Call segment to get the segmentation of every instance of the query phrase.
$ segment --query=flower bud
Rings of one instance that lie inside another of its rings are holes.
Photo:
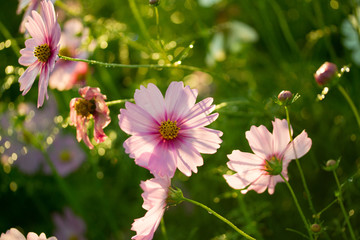
[[[321,231],[321,226],[319,224],[313,223],[315,224],[312,224],[310,228],[312,232],[317,233]]]
[[[338,70],[337,66],[334,63],[326,62],[315,72],[314,77],[319,86],[321,86],[325,85],[334,77],[335,77],[338,71]]]
[[[160,0],[149,0],[149,4],[152,6],[158,6],[160,4]]]
[[[336,160],[331,159],[326,162],[326,167],[325,165],[324,170],[329,171],[333,171],[337,169],[339,165],[340,159]]]
[[[278,96],[278,99],[279,101],[285,103],[283,102],[287,102],[291,100],[293,96],[293,95],[290,91],[286,90],[284,90],[280,92]]]

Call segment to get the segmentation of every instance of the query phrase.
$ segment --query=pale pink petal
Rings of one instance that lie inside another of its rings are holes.
[[[75,105],[76,101],[79,101],[77,100],[81,98],[73,98],[72,100],[71,98],[70,105],[70,125],[75,126],[76,126],[77,116],[76,110],[75,109]]]
[[[255,154],[264,159],[266,159],[273,154],[273,137],[272,135],[265,126],[262,125],[258,127],[252,126],[251,126],[250,130],[246,132],[246,137],[248,141],[251,148]]]
[[[148,180],[144,182],[143,180],[140,185],[140,186],[144,192],[141,195],[144,200],[142,207],[147,210],[158,205],[165,205],[165,200],[167,199],[168,195],[168,189],[171,183],[169,178],[165,177],[166,178],[155,178]]]
[[[51,33],[54,26],[56,22],[55,11],[52,3],[51,2],[46,0],[47,1],[41,1],[41,5],[42,11],[41,10],[43,17],[44,21],[46,30],[48,35]]]
[[[34,56],[33,51],[32,51],[28,49],[23,49],[19,51],[22,55],[19,59],[19,63],[24,66],[29,66],[33,64],[37,61],[37,58]]]
[[[188,114],[182,118],[179,122],[179,126],[182,126],[180,125],[185,124],[185,126],[191,125],[191,123],[197,122],[200,120],[205,118],[206,119],[209,114],[215,109],[215,105],[211,105],[213,101],[213,98],[206,98],[193,106],[190,110]],[[205,126],[211,123],[212,122],[207,122],[209,123],[203,126]]]
[[[289,132],[287,120],[285,119],[282,120],[275,118],[275,121],[271,122],[273,123],[273,135],[274,143],[273,154],[274,154],[279,158],[283,157],[281,156],[290,141],[290,137]]]
[[[27,20],[29,21],[26,23],[25,24],[26,29],[32,37],[43,43],[46,43],[46,33],[45,26],[41,17],[36,11],[32,11],[32,17],[29,16]]]
[[[197,167],[204,165],[203,164],[203,159],[198,151],[190,144],[186,142],[178,141],[176,141],[175,146],[176,151],[177,155],[176,164],[178,168],[181,172],[187,176],[191,176],[191,172],[197,173]]]
[[[47,100],[48,98],[47,90],[49,78],[49,68],[47,63],[46,63],[42,65],[42,67],[39,79],[38,90],[38,99],[37,106],[38,108],[42,106],[46,95]]]
[[[128,139],[124,141],[123,145],[125,149],[125,152],[129,154],[131,158],[136,158],[136,159],[140,158],[143,153],[151,153],[154,149],[154,147],[162,140],[159,140],[158,136],[154,135],[147,135],[137,136],[135,135],[128,138]]]
[[[166,121],[165,116],[166,109],[165,108],[165,102],[163,97],[160,91],[154,84],[150,83],[149,83],[146,89],[144,86],[140,86],[140,90],[136,90],[134,96],[134,97],[136,104],[144,110],[148,112],[158,123],[160,125],[162,121]]]
[[[132,225],[132,226],[131,230],[136,231],[137,234],[130,239],[141,240],[152,240],[153,236],[159,225],[165,211],[165,207],[161,206],[159,206],[156,208],[154,207],[147,212],[144,217],[136,219]]]
[[[284,156],[283,161],[288,161],[293,159],[300,158],[306,154],[310,149],[312,144],[312,140],[308,137],[308,134],[304,131],[293,140],[293,142],[289,143],[283,154]]]
[[[172,142],[166,141],[162,141],[158,143],[158,144],[154,149],[150,156],[149,161],[148,168],[152,174],[162,177],[167,177],[165,176],[172,178],[174,175],[177,166],[176,165],[176,161],[175,150]]]
[[[231,154],[227,155],[230,161],[227,164],[230,169],[235,171],[239,173],[240,174],[244,174],[250,170],[252,170],[256,169],[260,170],[264,169],[264,164],[265,160],[254,154],[245,152],[242,152],[238,150],[234,150]]]
[[[128,102],[125,105],[126,109],[120,109],[119,120],[119,125],[122,130],[128,134],[145,133],[159,133],[159,126],[160,126],[154,118],[146,111],[141,108],[135,104]]]
[[[26,239],[22,233],[15,228],[11,228],[11,229],[6,232],[7,233],[2,233],[0,237],[0,240],[26,240]]]
[[[269,186],[270,180],[272,176],[267,174],[266,172],[262,172],[264,173],[253,182],[251,184],[246,190],[247,191],[253,190],[260,194],[261,193],[263,193],[267,188]]]
[[[184,86],[183,82],[172,82],[169,86],[166,92],[165,97],[165,102],[167,115],[166,118],[178,121],[182,116],[186,115],[189,111],[194,105],[196,100],[197,95],[197,91],[193,90],[188,86],[184,87]]]
[[[18,80],[20,84],[20,91],[24,91],[23,92],[22,94],[24,95],[29,91],[33,84],[37,75],[39,72],[41,67],[41,63],[39,62],[37,62],[27,68],[24,73],[20,76],[19,80]]]
[[[206,126],[213,122],[217,119],[219,115],[218,113],[216,113],[206,116],[201,117],[203,118],[194,118],[179,126],[182,129],[190,129],[202,127]]]
[[[220,137],[222,136],[222,132],[220,131],[207,128],[203,127],[199,127],[201,128],[189,129],[184,131],[180,131],[179,135],[187,140],[184,141],[191,143],[194,148],[201,153],[211,154],[215,153],[220,146],[220,143],[222,143],[222,141]]]
[[[270,181],[268,187],[268,192],[271,196],[274,193],[276,184],[280,182],[284,182],[280,175],[273,175],[275,176],[271,176]]]

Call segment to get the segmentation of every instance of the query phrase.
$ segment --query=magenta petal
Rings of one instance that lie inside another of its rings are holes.
[[[264,159],[265,159],[273,154],[273,137],[272,135],[265,126],[262,125],[258,127],[252,126],[249,131],[246,132],[246,137],[248,141],[251,148],[255,154]]]
[[[312,141],[304,130],[304,131],[293,140],[293,142],[289,143],[287,148],[286,149],[283,154],[284,156],[283,160],[286,161],[292,160],[293,159],[300,158],[306,154],[310,149],[312,145]],[[295,148],[295,152],[294,150]]]
[[[144,86],[140,86],[140,90],[136,90],[134,96],[134,97],[136,104],[144,110],[151,114],[154,119],[158,120],[159,125],[162,121],[166,121],[165,116],[165,104],[164,99],[160,91],[155,85],[150,83],[146,89]]]
[[[152,174],[162,177],[167,177],[172,178],[174,175],[176,168],[176,159],[174,147],[173,145],[172,147],[172,143],[166,142],[160,142],[154,149],[149,159],[149,163],[148,168]]]

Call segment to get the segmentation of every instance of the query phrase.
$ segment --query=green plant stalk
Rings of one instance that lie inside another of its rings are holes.
[[[342,199],[342,192],[340,183],[335,170],[333,170],[333,174],[339,191],[339,193],[337,197],[339,204],[345,219],[345,221],[348,227],[351,237],[351,239],[356,240],[356,238],[351,225],[349,218],[344,206]]]
[[[94,60],[83,59],[77,58],[73,58],[65,56],[59,55],[59,59],[60,58],[64,60],[80,62],[85,62],[89,64],[94,64],[99,65],[104,67],[108,67],[129,68],[148,68],[153,69],[168,68],[172,68],[177,69],[175,68],[182,69],[192,71],[197,71],[208,72],[208,71],[201,69],[197,67],[185,65],[177,64],[167,64],[163,65],[153,64],[141,64],[139,65],[111,63],[106,63]]]
[[[106,102],[107,107],[108,106],[113,106],[111,105],[121,104],[127,102],[134,102],[134,99],[121,99],[119,100],[110,101]]]
[[[168,238],[166,229],[164,219],[163,217],[161,220],[161,229],[164,240],[168,240]]]
[[[309,235],[309,239],[313,239],[313,237],[311,231],[304,214],[300,206],[296,196],[290,184],[289,183],[281,173],[280,175],[282,179],[283,179],[287,186],[293,198],[295,204],[299,213],[304,224],[306,229],[307,229]]]
[[[219,214],[205,205],[196,201],[183,197],[182,200],[185,201],[189,202],[200,207],[204,209],[209,213],[215,216],[225,223],[227,224],[237,232],[241,235],[247,239],[255,240],[256,239],[247,234],[243,231],[238,228],[231,222],[230,221]]]
[[[164,52],[165,50],[165,49],[162,42],[160,38],[160,27],[159,14],[158,9],[156,6],[154,7],[155,11],[156,24],[157,28],[157,39],[159,43],[159,44],[163,50]]]
[[[344,97],[348,103],[353,112],[354,115],[356,119],[357,123],[360,129],[360,116],[358,111],[354,103],[344,88],[339,84],[337,84],[337,87],[338,89]]]
[[[297,165],[297,167],[299,171],[302,183],[307,196],[309,206],[313,214],[316,214],[316,212],[312,202],[312,198],[306,182],[306,180],[301,166],[296,154],[295,147],[294,149],[296,158],[295,161]],[[286,117],[287,119],[289,132],[291,144],[293,142],[293,138],[291,132],[291,125],[290,120],[289,111],[287,106],[284,106],[286,113]]]

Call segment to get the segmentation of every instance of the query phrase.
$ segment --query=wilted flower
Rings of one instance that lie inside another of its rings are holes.
[[[57,238],[59,240],[85,240],[86,226],[83,220],[79,217],[74,214],[70,208],[66,208],[64,209],[64,213],[65,214],[61,215],[57,213],[53,214],[53,221],[55,225],[55,229],[54,234]]]
[[[50,77],[49,84],[50,88],[55,88],[60,91],[67,90],[71,89],[75,85],[84,85],[85,81],[84,77],[88,70],[88,64],[84,62],[68,61],[60,59],[58,60],[55,67]],[[88,54],[85,50],[81,49],[81,43],[85,36],[84,32],[86,32],[82,24],[79,20],[75,19],[71,19],[64,24],[63,31],[61,35],[60,42],[61,47],[60,50],[60,55],[76,58],[87,58]]]
[[[80,142],[82,139],[86,145],[92,150],[93,146],[90,141],[87,132],[87,124],[92,117],[94,120],[94,138],[97,143],[105,141],[106,136],[103,130],[111,121],[109,114],[110,112],[105,102],[106,96],[100,93],[100,88],[92,88],[87,86],[83,88],[79,89],[79,93],[83,98],[73,98],[70,102],[70,125],[76,126],[77,132],[77,140]]]
[[[268,188],[268,193],[273,195],[276,183],[284,181],[280,175],[287,179],[287,167],[291,160],[301,157],[307,153],[311,147],[312,143],[305,130],[290,143],[288,124],[286,120],[275,119],[273,122],[273,132],[272,134],[262,125],[258,127],[253,126],[246,133],[246,137],[252,150],[255,154],[243,152],[235,149],[228,157],[230,161],[227,164],[230,169],[236,172],[234,175],[223,175],[229,185],[235,189],[241,189],[242,194],[250,190],[254,190],[258,193],[262,193]]]
[[[337,66],[334,63],[326,62],[315,72],[314,77],[319,86],[321,86],[325,85],[334,77],[335,77],[338,71],[338,70]]]
[[[28,67],[19,79],[20,87],[20,91],[23,91],[23,96],[29,91],[33,84],[37,75],[40,71],[39,84],[38,90],[39,88],[37,107],[43,106],[45,96],[48,98],[47,90],[50,72],[54,69],[55,62],[58,58],[59,46],[59,42],[61,31],[55,15],[54,6],[50,0],[41,0],[42,13],[41,17],[36,11],[32,11],[32,17],[28,16],[28,22],[25,23],[25,26],[32,38],[25,41],[26,48],[19,50],[22,55],[19,59],[20,64]]]
[[[135,220],[132,226],[131,230],[136,231],[137,234],[130,239],[143,240],[151,240],[155,232],[159,225],[165,211],[167,204],[166,199],[167,201],[170,184],[170,178],[153,178],[144,182],[142,181],[140,185],[143,190],[144,191],[142,195],[144,202],[142,206],[147,212],[144,217]]]
[[[85,159],[86,155],[85,154],[78,144],[74,139],[72,135],[62,135],[60,134],[56,136],[54,141],[48,150],[49,155],[50,159],[53,163],[58,173],[62,176],[66,176],[70,173],[76,170],[82,164]],[[45,173],[51,173],[50,167],[46,164],[44,168]]]
[[[27,238],[25,238],[25,236],[15,228],[11,228],[11,229],[6,232],[7,233],[2,233],[0,237],[0,240],[57,240],[56,237],[53,237],[47,238],[45,234],[43,233],[41,233],[38,237],[38,235],[32,232],[29,232],[27,236]]]
[[[193,172],[197,173],[197,167],[203,165],[203,160],[200,153],[206,153],[210,154],[215,153],[220,146],[221,141],[222,132],[204,127],[217,119],[218,113],[208,115],[215,109],[215,105],[211,105],[214,99],[207,98],[196,104],[197,90],[193,90],[188,86],[184,87],[183,82],[172,82],[169,86],[164,97],[156,86],[150,83],[147,88],[141,85],[140,90],[136,90],[134,97],[136,104],[128,102],[125,105],[126,109],[121,109],[119,116],[119,125],[121,129],[132,136],[123,143],[126,153],[130,153],[130,157],[135,159],[136,164],[146,168],[156,176],[164,176],[173,177],[177,167],[183,173],[188,176]]]

